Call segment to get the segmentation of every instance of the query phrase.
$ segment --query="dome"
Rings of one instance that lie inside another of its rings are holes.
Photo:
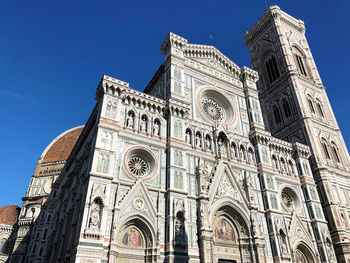
[[[20,209],[17,205],[10,205],[8,206],[0,207],[0,224],[15,225],[17,222]]]
[[[41,157],[42,163],[49,163],[67,160],[82,131],[84,127],[85,126],[80,126],[71,129],[61,134],[53,140],[47,148],[46,148]]]

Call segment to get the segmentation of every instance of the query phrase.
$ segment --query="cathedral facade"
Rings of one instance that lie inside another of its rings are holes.
[[[305,38],[305,28],[303,23],[272,5],[243,38],[250,52],[254,70],[238,66],[213,46],[189,43],[184,37],[169,33],[160,48],[165,60],[143,92],[132,89],[127,82],[104,75],[97,87],[95,108],[85,126],[75,128],[61,135],[50,144],[41,157],[27,193],[19,216],[17,238],[8,262],[76,262],[80,263],[163,262],[201,262],[205,263],[262,262],[350,262],[349,240],[350,222],[347,207],[350,190],[347,180],[349,176],[349,156]]]

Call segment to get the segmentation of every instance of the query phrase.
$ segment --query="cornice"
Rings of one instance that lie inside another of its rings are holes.
[[[210,58],[215,59],[216,62],[222,67],[235,77],[238,78],[240,77],[241,71],[240,67],[238,66],[221,52],[215,47],[211,45],[192,44],[188,43],[188,40],[171,32],[170,32],[164,41],[161,46],[161,50],[164,55],[168,53],[171,47],[179,49],[183,52],[183,56],[189,58]]]
[[[245,33],[244,37],[244,41],[247,47],[251,46],[270,26],[276,21],[280,21],[290,27],[299,32],[303,34],[305,33],[305,26],[303,21],[299,19],[293,17],[281,10],[279,6],[275,5],[269,7],[261,18]]]

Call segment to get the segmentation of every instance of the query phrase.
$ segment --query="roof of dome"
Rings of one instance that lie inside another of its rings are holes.
[[[84,127],[85,126],[80,126],[71,129],[61,134],[53,140],[45,150],[42,155],[40,159],[42,160],[42,163],[48,163],[67,160],[82,131]]]
[[[20,209],[17,205],[10,205],[8,206],[0,207],[0,224],[2,224],[13,225],[17,223]]]

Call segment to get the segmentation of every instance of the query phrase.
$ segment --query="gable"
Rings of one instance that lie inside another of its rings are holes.
[[[217,167],[216,172],[214,176],[214,180],[209,190],[209,204],[212,205],[216,201],[222,199],[229,199],[233,203],[237,204],[237,206],[248,209],[248,201],[245,196],[245,194],[241,187],[240,187],[236,177],[233,172],[231,168],[225,162],[224,164],[222,160]]]
[[[128,217],[132,215],[141,215],[148,219],[150,223],[155,222],[157,213],[157,211],[153,203],[153,201],[142,179],[139,179],[126,195],[124,199],[120,205],[120,216],[121,220]]]

